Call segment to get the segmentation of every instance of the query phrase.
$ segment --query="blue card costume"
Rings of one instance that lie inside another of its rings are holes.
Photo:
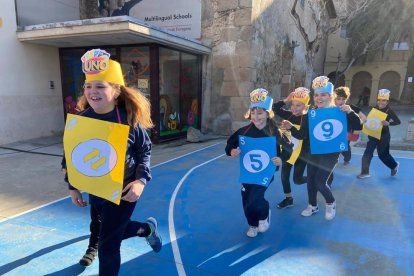
[[[308,115],[309,125],[309,134],[311,154],[324,154],[344,151],[348,151],[347,134],[347,124],[346,113],[341,111],[337,106],[332,108],[324,108],[311,110]]]
[[[240,135],[239,138],[239,147],[241,151],[240,158],[240,173],[239,182],[246,184],[256,184],[268,187],[275,172],[276,168],[271,159],[276,156],[276,137],[253,138]]]

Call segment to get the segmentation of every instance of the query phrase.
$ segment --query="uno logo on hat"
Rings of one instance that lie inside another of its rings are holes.
[[[109,69],[109,62],[110,54],[105,51],[105,50],[98,49],[94,49],[87,52],[82,56],[81,60],[83,64],[82,69],[84,73],[89,75],[90,74],[92,75],[100,73]]]

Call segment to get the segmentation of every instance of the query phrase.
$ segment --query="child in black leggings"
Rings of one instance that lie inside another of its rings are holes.
[[[381,136],[379,140],[373,137],[368,136],[368,141],[362,158],[362,162],[361,173],[357,177],[361,179],[367,178],[371,176],[369,172],[370,164],[373,156],[373,152],[377,149],[379,159],[391,170],[391,176],[395,176],[398,171],[399,164],[391,155],[389,151],[390,147],[390,139],[391,137],[389,128],[390,124],[392,126],[398,125],[402,122],[400,120],[393,110],[389,107],[389,103],[390,91],[387,89],[380,89],[377,98],[377,104],[376,108],[381,111],[387,114],[386,119],[381,122],[382,126]]]
[[[295,145],[290,159],[282,163],[281,180],[285,197],[282,201],[277,204],[277,208],[282,209],[288,208],[293,206],[293,198],[291,193],[290,176],[292,167],[294,168],[293,175],[293,182],[296,184],[303,184],[307,182],[306,177],[304,174],[305,169],[309,152],[309,141],[298,140],[291,136],[291,139]],[[307,120],[306,114],[310,99],[309,94],[310,91],[304,87],[298,87],[285,99],[276,103],[273,107],[275,114],[282,118],[292,123],[297,129],[301,128],[304,120]],[[290,104],[290,110],[282,109],[286,104]]]

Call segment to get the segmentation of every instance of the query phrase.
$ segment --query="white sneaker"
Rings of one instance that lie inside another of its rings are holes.
[[[362,174],[362,173],[358,175],[357,178],[362,179],[368,178],[372,176],[369,174]]]
[[[327,220],[331,220],[335,217],[336,213],[336,203],[334,202],[331,204],[326,204],[326,208],[325,217]]]
[[[307,217],[312,215],[318,212],[319,211],[318,206],[316,206],[308,205],[307,208],[302,211],[301,215]]]
[[[391,176],[395,176],[397,174],[399,166],[399,162],[395,162],[397,163],[397,166],[393,169],[391,171]]]
[[[250,226],[246,234],[247,236],[252,238],[257,236],[258,232],[258,227]]]
[[[269,212],[268,217],[264,220],[259,220],[258,232],[259,231],[261,233],[265,232],[269,229],[270,225],[271,210],[269,210]]]

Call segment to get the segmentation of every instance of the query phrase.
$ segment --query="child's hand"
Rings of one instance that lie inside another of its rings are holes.
[[[381,125],[385,126],[389,126],[391,124],[386,120],[384,120],[380,122],[383,124]]]
[[[124,188],[123,193],[127,191],[128,191],[126,195],[121,198],[123,200],[130,202],[135,202],[138,200],[142,193],[145,187],[145,184],[139,180],[134,180],[136,181],[131,182]]]
[[[235,148],[237,149],[232,149],[230,153],[232,157],[236,157],[240,155],[241,151],[239,148]]]
[[[87,202],[83,200],[83,198],[81,192],[78,190],[70,190],[70,194],[72,201],[72,203],[79,207],[83,207],[87,206]]]
[[[274,165],[279,166],[282,164],[282,159],[278,157],[274,157],[273,159],[272,157],[272,161]]]
[[[345,104],[339,107],[341,111],[348,113],[350,113],[352,110],[350,106]]]
[[[281,124],[281,128],[286,129],[291,129],[293,125],[290,121],[286,120],[282,120]]]
[[[62,168],[61,171],[64,175],[68,172],[67,171],[65,168]]]

